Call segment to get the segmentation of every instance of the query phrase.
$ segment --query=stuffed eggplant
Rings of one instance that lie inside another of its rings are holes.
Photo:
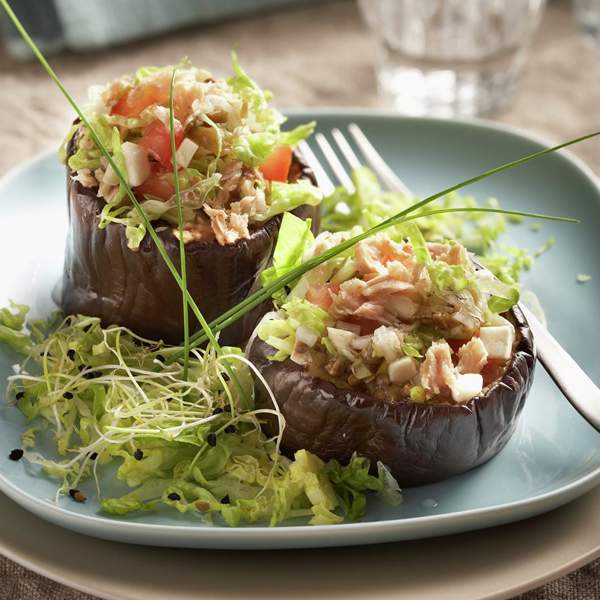
[[[177,166],[184,217],[188,288],[208,322],[246,297],[272,256],[283,212],[292,211],[303,218],[310,218],[317,228],[319,195],[311,173],[292,146],[312,132],[313,123],[285,132],[279,128],[284,118],[268,104],[269,97],[244,73],[234,55],[234,75],[227,80],[214,78],[210,73],[184,62],[176,67],[173,91]],[[83,125],[75,123],[65,143],[64,154],[68,172],[67,183],[70,224],[59,304],[65,313],[99,316],[104,324],[121,324],[145,337],[179,344],[183,330],[181,293],[118,178]],[[170,86],[174,67],[146,68],[93,91],[85,114],[123,172],[175,265],[179,267],[179,240],[169,119]],[[253,328],[260,309],[222,333],[222,344],[239,345]],[[200,326],[190,312],[192,331]]]
[[[354,452],[387,466],[401,485],[410,486],[435,482],[466,471],[489,460],[501,450],[511,436],[531,384],[535,358],[532,335],[524,317],[516,305],[516,291],[474,263],[463,246],[457,243],[426,243],[415,228],[407,241],[396,242],[382,235],[360,242],[350,254],[329,261],[302,277],[276,311],[266,316],[257,328],[257,336],[249,348],[250,357],[268,386],[258,385],[258,406],[272,406],[273,396],[286,421],[281,445],[288,452],[304,448],[324,459],[348,461]],[[304,257],[318,254],[343,239],[345,234],[326,234],[320,234]],[[271,420],[264,425],[270,435],[277,433],[277,421]]]

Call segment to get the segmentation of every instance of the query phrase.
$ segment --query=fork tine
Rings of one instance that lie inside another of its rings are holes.
[[[304,140],[298,143],[298,148],[309,166],[312,170],[315,176],[319,188],[324,196],[329,196],[335,191],[335,187],[331,180],[324,170],[319,161],[306,141]]]
[[[338,147],[344,156],[346,160],[352,169],[353,170],[360,168],[361,164],[358,158],[352,149],[350,145],[347,140],[343,134],[338,128],[334,128],[331,133]]]
[[[351,195],[355,190],[353,183],[326,137],[321,133],[317,133],[315,138],[322,151],[323,154],[334,174],[340,183]]]
[[[411,196],[413,195],[409,189],[393,171],[371,144],[357,124],[351,123],[348,128],[357,145],[367,161],[382,182],[393,192],[399,192]]]

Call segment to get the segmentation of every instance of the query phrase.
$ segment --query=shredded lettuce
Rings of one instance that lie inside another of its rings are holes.
[[[335,460],[330,461],[327,466],[328,474],[336,494],[340,500],[349,518],[355,520],[364,515],[366,508],[368,492],[374,491],[386,498],[389,503],[397,505],[401,502],[400,491],[395,480],[386,469],[382,463],[378,464],[378,476],[370,474],[371,466],[369,460],[354,454],[348,464],[343,466]]]
[[[319,337],[325,334],[326,327],[334,322],[326,311],[302,298],[292,297],[281,306],[279,317],[263,319],[257,329],[258,337],[278,351],[269,357],[271,360],[282,361],[292,355],[296,339],[296,331],[300,324]]]
[[[258,166],[263,163],[266,159],[273,151],[278,142],[278,136],[276,132],[270,131],[249,133],[243,136],[240,136],[234,145],[235,154],[238,159],[250,166]]]
[[[24,335],[28,356],[17,375],[9,377],[9,394],[16,394],[16,404],[30,422],[21,437],[26,460],[60,482],[59,495],[67,495],[75,488],[84,492],[103,469],[116,465],[116,478],[131,490],[120,496],[100,498],[103,512],[121,516],[166,506],[182,513],[193,513],[208,522],[222,522],[230,526],[259,522],[275,525],[285,520],[301,518],[312,524],[330,524],[360,517],[364,508],[366,491],[390,491],[382,499],[394,503],[399,495],[396,482],[379,466],[378,476],[368,476],[369,461],[353,459],[348,466],[326,463],[305,450],[298,451],[292,461],[278,453],[277,439],[266,439],[261,430],[260,421],[276,410],[255,410],[253,378],[250,365],[238,348],[222,348],[241,387],[231,386],[221,360],[211,348],[196,352],[189,364],[189,379],[184,379],[179,361],[165,367],[163,359],[181,349],[140,338],[122,327],[102,327],[98,318],[78,316],[25,323],[27,307],[14,304],[0,311],[0,327]],[[322,316],[297,303],[289,309],[298,318],[318,329]]]
[[[271,93],[261,89],[242,68],[234,51],[232,55],[233,76],[226,80],[215,80],[207,71],[193,67],[186,58],[177,65],[161,67],[145,66],[137,70],[133,76],[125,76],[104,87],[95,85],[90,91],[90,102],[85,108],[86,117],[122,173],[127,176],[121,145],[127,141],[136,143],[145,138],[146,127],[158,121],[166,124],[169,113],[165,83],[175,72],[175,101],[178,123],[185,127],[186,134],[198,147],[184,169],[177,173],[183,195],[184,223],[195,223],[205,203],[210,203],[220,188],[220,177],[230,175],[231,166],[235,167],[233,181],[240,186],[250,181],[259,189],[257,211],[248,211],[250,223],[260,222],[304,204],[317,205],[320,201],[320,193],[307,180],[292,184],[275,183],[271,186],[254,167],[260,167],[280,144],[293,146],[311,134],[315,126],[314,120],[289,131],[280,130],[286,118],[270,104]],[[107,163],[86,129],[76,122],[71,128],[59,151],[60,159],[66,161],[71,170],[88,179],[94,176],[99,184]],[[102,229],[110,223],[117,223],[125,227],[128,247],[136,251],[146,233],[146,227],[126,196],[126,185],[120,182],[115,195],[113,186],[100,185],[99,192],[107,201],[102,211],[99,225]],[[153,102],[133,117],[112,112],[114,103],[133,90],[144,92],[148,89]],[[175,209],[173,200],[145,196],[145,200],[154,201],[143,205],[150,220],[163,219],[173,225]],[[227,209],[230,202],[237,198],[235,186],[230,185],[225,193],[221,187],[221,202],[218,207]],[[66,149],[76,135],[73,154],[67,159]],[[237,160],[246,165],[240,179],[235,172],[239,167]],[[178,102],[179,94],[186,95],[183,102]],[[166,206],[161,208],[157,202],[165,200]],[[150,137],[151,143],[157,135],[156,131]]]
[[[502,281],[511,285],[516,285],[522,272],[531,268],[534,259],[527,250],[508,245],[498,244],[498,239],[506,230],[506,221],[515,221],[500,214],[459,212],[428,216],[418,220],[418,228],[427,242],[442,242],[455,239],[477,255],[477,259]],[[321,205],[322,215],[321,221],[322,229],[334,232],[347,230],[354,226],[369,228],[412,205],[417,199],[400,194],[382,191],[373,172],[365,166],[353,171],[352,177],[356,190],[352,195],[339,186],[332,195],[324,199]],[[439,208],[474,207],[480,206],[474,197],[461,195],[454,192],[416,212],[424,212]],[[396,239],[408,236],[407,223],[387,230],[391,238]],[[490,198],[484,205],[496,209],[499,205],[495,198]],[[549,241],[539,250],[546,251],[554,242]]]
[[[286,211],[283,216],[273,257],[272,265],[261,273],[261,281],[264,287],[301,264],[303,255],[307,246],[315,240],[311,230],[311,220],[303,220]]]
[[[31,348],[31,343],[30,336],[24,331],[25,321],[29,308],[25,305],[15,303],[11,301],[10,306],[0,309],[0,343],[4,343],[14,350],[22,354],[27,354]]]
[[[321,201],[322,195],[318,188],[314,186],[307,180],[301,180],[294,183],[272,182],[269,206],[264,219],[268,219],[274,216],[282,213],[291,211],[302,205],[317,206]]]

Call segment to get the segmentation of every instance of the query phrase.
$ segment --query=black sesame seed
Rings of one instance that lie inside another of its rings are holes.
[[[225,427],[224,432],[229,434],[230,433],[235,433],[237,430],[235,426],[233,425],[227,425],[229,426]]]
[[[86,496],[76,489],[70,489],[69,491],[69,495],[72,499],[76,501],[76,502],[83,503],[87,500]]]
[[[93,327],[91,326],[93,325],[89,324],[83,327],[83,331],[86,333]]]
[[[226,411],[224,412],[231,413],[232,411],[231,407],[230,405],[226,405],[228,406],[225,406],[224,410]]]
[[[81,372],[82,371],[86,368],[86,365],[82,364],[78,366],[78,370]]]
[[[14,449],[10,452],[9,457],[9,459],[14,461],[18,461],[23,457],[24,453],[22,449]]]
[[[97,459],[98,455],[98,453],[96,452],[92,452],[90,455],[90,460],[94,461],[95,460]]]
[[[141,461],[144,455],[142,450],[138,449],[136,449],[133,455],[135,459],[136,460]]]
[[[74,349],[69,349],[67,352],[67,357],[72,361],[74,361],[76,356],[76,353]]]
[[[173,492],[168,495],[168,499],[172,501],[178,501],[181,499],[180,495],[175,492]]]
[[[157,354],[155,358],[157,360],[160,362],[165,362],[165,359],[163,355],[159,354]]]
[[[221,503],[224,504],[230,504],[230,499],[228,495],[226,495],[221,499]]]
[[[217,441],[217,437],[216,434],[211,432],[211,433],[208,434],[206,440],[209,445],[213,447],[216,446]]]
[[[68,400],[69,400],[73,398],[73,394],[72,393],[67,391],[68,392],[63,393],[63,397]]]
[[[18,400],[22,399],[25,395],[26,394],[22,391],[20,391],[16,393],[16,399]]]
[[[215,415],[223,413],[223,408],[220,407],[216,407],[213,411],[213,415]]]

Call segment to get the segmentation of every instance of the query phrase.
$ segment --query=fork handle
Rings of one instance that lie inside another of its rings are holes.
[[[573,406],[595,429],[600,432],[600,390],[571,356],[550,333],[527,307],[520,304],[519,306],[524,313],[534,334],[538,358],[548,373],[560,389],[566,398]]]

